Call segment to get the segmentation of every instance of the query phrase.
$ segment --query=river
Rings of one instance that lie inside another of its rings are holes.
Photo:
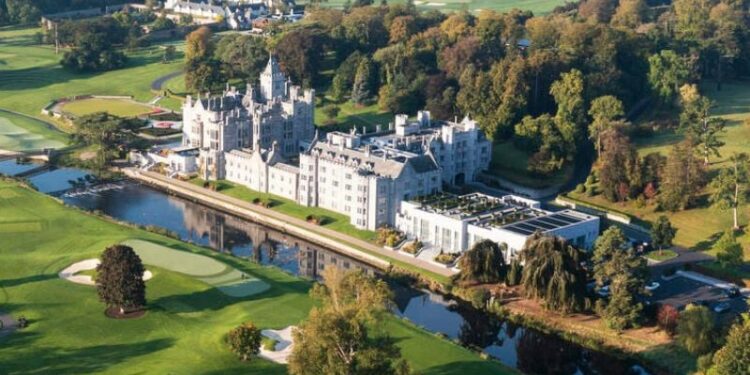
[[[85,171],[65,168],[40,172],[27,177],[41,191],[57,196],[69,205],[92,211],[97,211],[117,219],[139,225],[162,227],[176,234],[184,241],[201,245],[251,261],[273,265],[285,271],[302,277],[315,279],[324,268],[333,265],[347,269],[361,269],[370,274],[378,273],[372,267],[347,257],[263,226],[163,192],[132,181],[92,185],[80,187]],[[504,321],[438,294],[406,287],[397,287],[394,313],[431,332],[439,333],[468,347],[478,348],[508,366],[529,374],[647,374],[645,370],[631,360],[622,360],[603,353],[592,351],[558,337]],[[6,161],[0,163],[0,174],[13,174],[27,169]],[[72,181],[78,181],[79,188],[71,188]]]

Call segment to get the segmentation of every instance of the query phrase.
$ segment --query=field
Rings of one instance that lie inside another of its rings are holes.
[[[703,86],[702,91],[717,103],[713,114],[720,115],[728,120],[726,131],[719,137],[727,144],[720,149],[721,157],[713,158],[710,168],[710,175],[714,175],[717,169],[726,165],[727,159],[735,152],[750,152],[750,124],[744,121],[750,117],[750,82],[741,81],[725,84],[722,91],[716,91],[714,83]],[[669,214],[670,220],[678,229],[675,241],[680,246],[697,250],[709,250],[724,230],[728,229],[732,226],[731,212],[707,207],[707,194],[700,198],[704,206]],[[610,203],[600,196],[588,197],[583,194],[570,193],[573,197],[624,212],[651,222],[664,213],[655,211],[654,206],[638,207],[632,202],[624,204]],[[666,131],[649,138],[634,139],[641,156],[655,151],[667,155],[674,144],[682,139],[681,135],[670,131]],[[746,250],[746,259],[750,259],[750,236],[744,234],[737,237]],[[744,226],[748,224],[748,204],[739,209],[740,224]]]
[[[50,125],[37,119],[7,112],[0,110],[0,150],[20,151],[31,150],[36,150],[46,148],[59,148],[66,144],[68,139],[67,135],[50,126]]]
[[[64,103],[60,105],[61,110],[78,117],[97,112],[106,112],[112,115],[123,117],[137,117],[137,116],[150,113],[153,109],[151,106],[126,99],[92,98],[77,100]]]
[[[0,338],[0,362],[5,374],[38,373],[72,374],[87,373],[228,373],[285,374],[284,367],[262,360],[241,363],[230,353],[223,341],[225,333],[242,322],[250,320],[260,327],[278,329],[301,322],[313,304],[307,293],[311,282],[294,277],[274,268],[261,266],[143,231],[118,225],[61,205],[57,201],[7,180],[0,180],[0,228],[7,222],[42,222],[44,231],[0,231],[0,256],[6,264],[14,267],[0,267],[0,311],[16,316],[22,315],[30,320],[30,327]],[[142,318],[131,320],[114,320],[107,318],[93,288],[70,283],[59,278],[57,272],[73,262],[98,256],[106,246],[135,238],[178,251],[205,256],[245,273],[270,285],[269,290],[253,296],[237,298],[226,295],[207,283],[189,275],[160,268],[147,284],[148,313]],[[476,354],[421,330],[392,316],[383,326],[397,342],[415,370],[422,374],[495,374],[514,373],[495,362],[483,360]]]
[[[487,9],[499,11],[507,11],[516,8],[524,10],[530,10],[537,14],[543,14],[551,12],[557,6],[565,4],[564,0],[421,0],[413,1],[419,10],[439,10],[445,12],[467,10],[473,12],[477,12],[483,9]],[[342,8],[346,2],[345,0],[329,0],[323,5],[338,8]],[[390,0],[389,4],[405,3],[405,0]],[[305,3],[304,0],[298,3]]]
[[[129,60],[125,68],[111,71],[91,73],[77,73],[63,69],[59,64],[63,52],[56,55],[52,46],[36,44],[34,33],[40,32],[38,28],[0,28],[0,109],[7,109],[42,118],[41,109],[54,99],[79,95],[132,95],[136,101],[149,102],[155,95],[149,91],[152,80],[181,68],[183,63],[181,55],[173,62],[165,64],[161,62],[163,52],[160,46],[153,46],[128,53]],[[177,44],[178,52],[182,48],[181,44]]]
[[[569,180],[573,170],[573,166],[569,164],[565,165],[562,170],[551,174],[550,176],[542,178],[532,175],[528,170],[528,163],[529,155],[509,141],[509,142],[498,143],[493,145],[493,152],[488,174],[501,177],[515,183],[532,188],[546,188],[551,186],[563,184]]]

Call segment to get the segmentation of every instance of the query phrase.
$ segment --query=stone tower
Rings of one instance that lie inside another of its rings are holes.
[[[260,99],[269,102],[278,97],[285,99],[287,95],[286,88],[286,78],[281,70],[279,65],[275,57],[271,55],[265,69],[260,76]]]

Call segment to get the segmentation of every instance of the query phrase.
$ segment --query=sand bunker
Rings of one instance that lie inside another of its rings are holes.
[[[277,341],[274,352],[267,350],[262,347],[261,346],[259,355],[263,358],[281,364],[287,364],[288,358],[292,351],[294,345],[292,337],[292,330],[296,328],[295,326],[290,326],[281,330],[262,330],[261,334],[266,337],[273,339]]]
[[[59,277],[71,282],[84,285],[96,285],[91,275],[77,275],[75,274],[84,271],[96,269],[100,262],[99,259],[94,258],[81,261],[73,264],[63,270],[59,273]],[[154,277],[150,271],[146,270],[143,276],[144,282]]]

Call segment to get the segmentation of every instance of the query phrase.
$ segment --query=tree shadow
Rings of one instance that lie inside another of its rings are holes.
[[[35,282],[44,281],[57,278],[58,276],[55,274],[39,274],[37,275],[27,276],[14,279],[0,279],[0,288],[13,287]]]
[[[715,244],[718,240],[723,234],[723,232],[714,232],[708,239],[700,241],[693,246],[692,250],[699,251],[707,251],[713,248]]]
[[[95,345],[81,348],[71,348],[28,345],[39,335],[34,333],[19,332],[10,336],[7,342],[9,348],[19,348],[12,355],[12,361],[6,361],[3,366],[3,372],[10,374],[60,374],[64,373],[81,374],[105,371],[110,367],[116,365],[132,358],[150,354],[170,347],[174,344],[174,339],[158,339],[128,344]]]

